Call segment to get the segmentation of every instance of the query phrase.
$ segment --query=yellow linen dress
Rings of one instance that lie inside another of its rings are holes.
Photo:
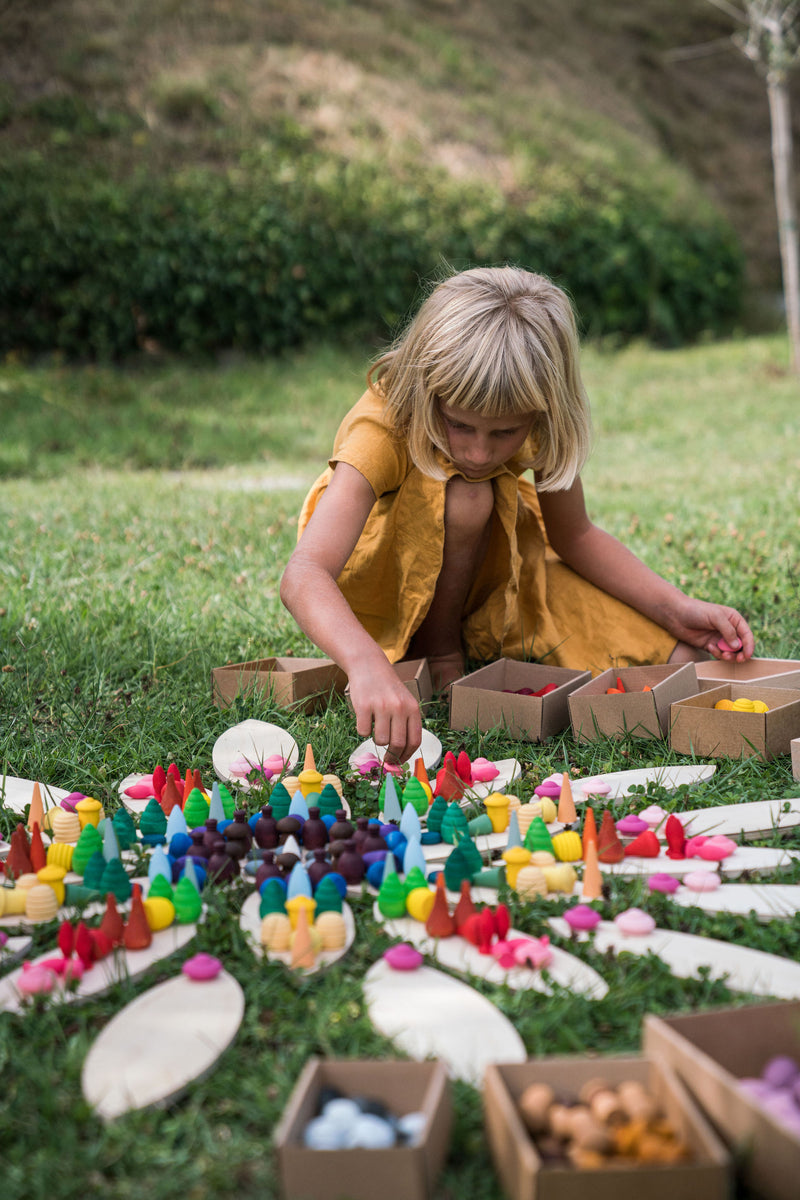
[[[597,673],[609,667],[666,662],[675,645],[675,638],[649,619],[576,574],[557,557],[547,543],[535,487],[520,476],[532,452],[527,442],[521,452],[491,476],[495,502],[489,549],[467,601],[461,629],[468,657],[486,662],[504,656]],[[337,582],[358,620],[394,663],[402,659],[433,598],[443,559],[445,481],[424,476],[409,458],[405,443],[386,423],[381,398],[369,390],[342,420],[327,469],[315,482],[305,500],[298,523],[299,538],[329,482],[336,462],[348,463],[366,477],[377,499],[357,544]],[[438,459],[449,477],[458,472],[443,454]]]

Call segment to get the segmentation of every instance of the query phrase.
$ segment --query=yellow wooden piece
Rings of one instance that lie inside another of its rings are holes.
[[[548,887],[548,892],[558,892],[572,895],[577,878],[574,868],[567,863],[560,863],[552,867],[543,868]]]
[[[64,903],[65,895],[65,889],[64,880],[66,873],[66,868],[58,865],[49,863],[45,867],[40,869],[37,873],[37,878],[40,884],[45,884],[51,887],[56,895],[59,907]]]
[[[424,923],[430,914],[435,900],[435,894],[431,889],[419,887],[412,890],[406,898],[406,909],[409,915],[414,919]]]
[[[292,932],[291,923],[286,913],[266,913],[261,923],[260,934],[261,943],[269,950],[280,952],[288,951]]]
[[[11,888],[5,887],[0,887],[0,916],[25,915],[27,889],[16,887]]]
[[[169,927],[175,921],[175,904],[166,897],[149,897],[143,901],[143,906],[148,925],[152,932],[158,932]]]
[[[582,843],[581,838],[577,831],[566,830],[552,836],[553,851],[560,862],[574,862],[582,859]]]
[[[87,824],[91,824],[97,827],[105,814],[101,803],[94,798],[86,796],[75,804],[75,809],[79,818],[80,824],[82,830]]]
[[[314,912],[316,908],[316,902],[313,898],[302,895],[297,895],[286,901],[285,906],[293,930],[298,928],[299,914],[301,909],[306,912],[307,923],[310,924],[313,920]]]
[[[490,793],[483,802],[492,823],[493,832],[502,832],[508,828],[509,822],[509,798],[501,793]]]
[[[47,865],[56,865],[64,868],[65,872],[71,869],[75,846],[69,843],[52,842],[47,848],[46,853],[46,859]]]
[[[503,852],[502,857],[506,864],[506,880],[510,888],[515,889],[517,877],[520,869],[530,863],[532,853],[523,846],[513,846],[508,848]]]

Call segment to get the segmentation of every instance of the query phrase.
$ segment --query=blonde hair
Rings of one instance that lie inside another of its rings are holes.
[[[498,268],[476,268],[455,274],[436,285],[396,343],[374,363],[367,378],[370,385],[383,399],[388,419],[395,430],[406,439],[411,459],[424,474],[436,478],[446,478],[436,458],[436,449],[448,455],[448,444],[440,412],[440,402],[488,417],[533,416],[532,437],[535,453],[524,465],[535,469],[539,489],[553,491],[571,486],[588,456],[591,434],[589,406],[579,369],[579,341],[572,307],[566,294],[546,277],[507,265]]]

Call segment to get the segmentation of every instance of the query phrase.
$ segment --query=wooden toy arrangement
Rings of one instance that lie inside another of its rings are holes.
[[[792,919],[800,908],[800,885],[720,883],[751,871],[779,871],[800,858],[800,852],[739,843],[800,824],[800,800],[760,802],[669,814],[651,802],[615,822],[609,802],[650,781],[672,789],[711,777],[713,764],[690,764],[574,780],[566,773],[542,781],[528,801],[506,792],[521,775],[516,759],[494,763],[446,752],[427,730],[419,753],[403,770],[383,770],[379,749],[367,742],[350,756],[349,770],[376,777],[376,814],[353,821],[341,778],[318,772],[310,745],[299,773],[299,748],[285,729],[247,720],[225,732],[213,749],[217,781],[208,790],[198,772],[159,767],[121,782],[119,808],[108,818],[96,800],[24,780],[5,780],[5,805],[27,815],[3,847],[5,880],[0,892],[0,965],[26,952],[25,939],[8,939],[3,929],[58,921],[57,948],[0,979],[0,1010],[22,1010],[45,994],[53,1003],[80,1000],[142,970],[190,942],[202,917],[202,891],[242,877],[254,884],[239,916],[257,957],[307,974],[328,968],[348,952],[358,930],[349,898],[372,892],[374,919],[399,942],[367,972],[363,988],[373,1024],[413,1058],[438,1057],[453,1075],[479,1086],[487,1064],[525,1062],[527,1052],[515,1029],[484,995],[424,962],[424,955],[455,973],[521,989],[564,987],[591,1000],[608,994],[600,974],[556,943],[591,938],[600,952],[656,953],[678,978],[704,971],[745,992],[789,999],[800,994],[800,964],[742,947],[656,928],[652,916],[638,907],[603,921],[603,873],[636,876],[677,904],[719,912],[754,912],[762,921]],[[87,1057],[83,1080],[86,1097],[107,1120],[133,1107],[166,1102],[212,1064],[234,1037],[245,1008],[241,988],[218,964],[195,957],[178,977],[142,995],[112,1021]],[[575,900],[534,938],[513,929],[499,891],[504,886],[521,899]],[[623,1134],[600,1134],[584,1116],[565,1153],[578,1167],[607,1153],[626,1154]],[[687,1147],[664,1126],[651,1132],[667,1158],[683,1159]],[[199,1039],[204,1053],[189,1050]]]

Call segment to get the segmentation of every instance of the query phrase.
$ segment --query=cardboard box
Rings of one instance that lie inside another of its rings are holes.
[[[792,767],[793,780],[800,780],[800,738],[793,738],[790,744]]]
[[[543,741],[564,729],[569,723],[568,697],[571,691],[591,678],[589,672],[546,666],[503,658],[455,681],[450,691],[450,729],[476,728],[486,732],[501,726],[510,737],[534,741]],[[526,687],[536,691],[550,683],[557,684],[556,690],[542,697],[515,694],[518,689]]]
[[[311,712],[326,702],[331,692],[342,692],[346,682],[346,675],[332,660],[324,658],[271,657],[265,659],[227,665],[212,669],[211,676],[213,702],[220,707],[228,707],[237,695],[250,696],[262,693],[271,694],[275,703],[283,708],[296,706],[306,712]]]
[[[602,1057],[544,1058],[523,1063],[490,1065],[486,1070],[483,1095],[484,1117],[495,1166],[509,1200],[709,1200],[728,1200],[732,1170],[727,1152],[673,1072],[658,1060],[636,1057]],[[518,1112],[517,1102],[527,1086],[535,1082],[548,1082],[558,1095],[575,1100],[582,1085],[594,1077],[604,1077],[612,1086],[626,1079],[640,1079],[658,1101],[670,1122],[692,1149],[692,1161],[675,1165],[607,1166],[595,1171],[544,1163]]]
[[[771,1056],[787,1054],[800,1061],[800,1003],[794,1001],[662,1018],[649,1015],[645,1018],[643,1037],[645,1050],[671,1065],[733,1152],[739,1174],[755,1193],[770,1200],[796,1200],[800,1192],[800,1139],[770,1117],[756,1101],[737,1087],[737,1079],[759,1076]]]
[[[757,684],[725,684],[672,704],[670,742],[673,751],[700,757],[747,757],[760,754],[765,760],[779,754],[789,754],[791,739],[800,735],[800,690],[768,687]],[[715,704],[722,699],[732,700],[740,697],[761,700],[770,707],[767,713],[738,712],[714,709]]]
[[[670,707],[675,701],[698,693],[699,689],[694,663],[677,666],[668,664],[608,669],[569,696],[569,706],[573,735],[577,741],[591,741],[602,735],[617,737],[627,734],[650,739],[666,736],[669,729]],[[618,676],[627,690],[623,695],[606,695],[607,688],[616,686]]]
[[[434,1195],[435,1180],[447,1154],[452,1120],[452,1103],[447,1070],[441,1062],[334,1060],[310,1058],[304,1067],[273,1137],[286,1200],[427,1200]],[[382,1101],[397,1117],[415,1111],[424,1111],[428,1122],[418,1145],[379,1150],[308,1150],[301,1141],[306,1124],[317,1112],[320,1089],[330,1086],[349,1096],[369,1097]]]
[[[784,659],[765,659],[753,658],[743,663],[714,660],[696,663],[696,671],[701,691],[718,686],[723,683],[745,683],[761,681],[770,686],[800,688],[800,661]]]

